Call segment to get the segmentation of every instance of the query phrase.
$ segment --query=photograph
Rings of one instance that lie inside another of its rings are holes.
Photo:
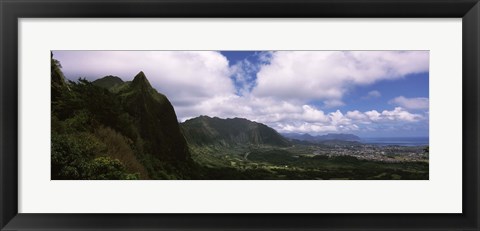
[[[429,180],[429,78],[430,52],[426,50],[51,50],[51,180]]]
[[[480,0],[353,1],[349,0],[188,1],[154,0],[143,1],[41,0],[0,0],[0,155],[0,230],[154,230],[297,231],[424,230],[480,231],[480,109]]]

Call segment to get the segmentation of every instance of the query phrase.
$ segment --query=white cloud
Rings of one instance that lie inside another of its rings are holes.
[[[392,121],[403,121],[414,122],[423,119],[423,116],[419,114],[413,114],[407,111],[400,107],[396,107],[394,110],[390,111],[384,110],[381,114],[384,119]]]
[[[242,117],[265,124],[275,129],[280,132],[289,132],[310,133],[314,134],[330,132],[355,132],[361,130],[370,130],[388,128],[402,129],[407,124],[415,124],[428,118],[420,114],[411,113],[401,107],[397,107],[392,110],[386,110],[379,112],[375,110],[363,112],[356,110],[344,112],[338,110],[328,113],[311,105],[284,101],[271,98],[262,98],[251,96],[246,97],[234,96],[225,98],[217,98],[203,102],[192,109],[192,107],[185,108],[191,110],[191,115],[181,119],[182,121],[189,118],[197,116],[198,113],[225,118]],[[188,114],[185,110],[177,114]]]
[[[407,98],[403,96],[400,96],[395,98],[390,101],[391,104],[399,105],[400,106],[409,109],[428,109],[429,107],[429,99],[427,98]]]
[[[350,132],[362,130],[373,130],[383,127],[400,127],[407,123],[415,123],[426,119],[423,115],[407,112],[413,105],[409,99],[403,100],[403,104],[390,111],[386,110],[379,112],[375,110],[363,112],[356,110],[344,112],[339,111],[325,112],[307,102],[314,100],[321,100],[325,108],[344,106],[342,95],[354,85],[369,84],[380,80],[401,78],[405,74],[428,71],[428,52],[367,52],[262,52],[258,54],[262,64],[258,65],[245,60],[229,66],[228,61],[221,53],[205,51],[200,52],[138,51],[76,51],[75,59],[69,58],[63,52],[54,52],[54,57],[61,61],[66,76],[72,79],[82,76],[94,79],[108,75],[117,75],[129,81],[142,69],[154,88],[167,96],[174,106],[179,120],[181,121],[201,115],[217,116],[223,118],[241,117],[266,124],[281,132],[306,132],[310,133],[341,132]],[[374,90],[368,94],[372,97],[380,96],[380,92]],[[252,82],[254,72],[258,72],[256,82]],[[237,91],[234,82],[241,86]]]
[[[230,94],[236,90],[229,76],[230,71],[228,61],[221,53],[212,51],[191,52],[189,51],[54,51],[54,58],[59,59],[63,67],[63,71],[68,78],[75,80],[79,77],[87,77],[92,80],[108,75],[115,75],[120,77],[125,81],[131,80],[139,71],[143,71],[154,88],[168,96],[171,101],[176,105],[192,105],[197,103],[202,100],[208,99],[219,96],[225,96]]]
[[[429,68],[429,51],[278,51],[270,54],[269,63],[262,65],[257,75],[257,87],[253,89],[252,93],[257,96],[272,96],[284,99],[313,100],[340,100],[352,85],[367,85],[382,80],[389,80],[401,78],[409,74],[427,72]]]
[[[366,96],[362,97],[362,99],[368,99],[377,98],[381,97],[381,93],[380,92],[376,90],[371,90],[373,91],[368,92]]]
[[[330,99],[332,100],[325,100],[324,103],[324,107],[327,108],[334,108],[343,106],[346,104],[343,101],[335,99]]]
[[[285,120],[279,123],[272,125],[274,128],[282,132],[316,133],[327,132],[348,132],[357,131],[361,129],[367,130],[371,130],[375,128],[383,128],[387,127],[401,130],[406,124],[410,124],[425,120],[424,115],[411,113],[402,108],[398,107],[393,110],[385,110],[380,113],[375,110],[365,112],[361,112],[357,110],[349,111],[344,115],[340,110],[327,114],[326,116],[318,116],[319,120],[310,120],[310,122],[298,122],[298,120]],[[324,112],[316,109],[318,114],[325,115]]]
[[[314,134],[321,133],[334,132],[338,132],[339,130],[336,126],[330,125],[325,125],[310,123],[301,123],[297,124],[278,124],[277,126],[277,130],[281,132],[290,133],[307,133]]]
[[[355,111],[349,111],[346,113],[346,117],[359,122],[360,123],[364,123],[369,124],[371,119],[368,114],[370,112],[367,112],[363,113],[357,110],[353,110]]]
[[[373,111],[369,111],[365,112],[365,115],[369,117],[368,118],[372,121],[377,121],[381,120],[381,114],[375,110],[371,110]]]
[[[304,105],[303,104],[301,114],[295,119],[298,120],[308,122],[320,122],[327,123],[329,120],[327,116],[323,111],[319,110],[312,106],[306,105]]]

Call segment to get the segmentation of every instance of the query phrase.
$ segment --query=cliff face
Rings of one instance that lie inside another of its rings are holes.
[[[190,156],[185,139],[181,133],[175,112],[173,107],[165,95],[159,93],[151,86],[144,73],[140,72],[135,77],[133,81],[118,94],[125,109],[135,120],[136,126],[141,137],[145,142],[144,151],[156,157],[161,160],[174,161],[188,160]]]

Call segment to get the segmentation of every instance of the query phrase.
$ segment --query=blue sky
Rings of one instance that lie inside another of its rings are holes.
[[[353,86],[347,94],[345,94],[344,101],[345,105],[336,107],[336,108],[349,111],[350,110],[370,110],[374,109],[379,110],[387,110],[392,108],[392,103],[389,103],[390,100],[398,96],[403,96],[409,98],[416,98],[418,97],[429,98],[429,72],[409,74],[400,79],[379,81],[370,85],[360,86]],[[225,56],[229,61],[230,66],[246,60],[256,64],[260,63],[259,58],[261,51],[221,51],[221,54]],[[322,101],[311,100],[309,103],[319,108],[332,109],[324,106]],[[249,78],[250,84],[254,85],[256,80],[256,73],[251,73],[251,77]],[[243,84],[236,82],[234,77],[232,77],[238,92],[241,88]],[[377,92],[380,94],[374,93],[368,94],[371,92]]]
[[[144,71],[153,86],[168,97],[174,106],[180,122],[201,115],[217,116],[223,118],[241,117],[267,124],[280,132],[308,133],[313,134],[340,133],[350,133],[365,137],[403,137],[428,136],[429,126],[429,51],[219,51],[53,51],[54,57],[61,62],[66,77],[73,80],[83,77],[92,80],[108,75],[116,75],[126,81],[130,80],[140,71]]]
[[[351,85],[342,99],[342,105],[329,106],[325,105],[324,101],[313,99],[306,102],[311,105],[328,113],[336,112],[336,110],[345,111],[368,111],[375,110],[380,112],[386,110],[392,110],[395,106],[399,106],[396,102],[395,98],[400,97],[407,99],[429,99],[429,71],[425,71],[418,73],[410,73],[400,78],[391,80],[387,79],[365,85]],[[359,131],[352,132],[366,137],[383,136],[428,136],[428,114],[425,114],[426,119],[423,123],[413,124],[398,122],[409,129],[377,130],[375,132]],[[261,51],[222,51],[221,53],[229,60],[230,65],[234,65],[240,62],[247,60],[254,64],[264,63],[261,60]],[[250,78],[246,78],[251,85],[255,85],[256,77],[257,72],[252,72]],[[422,113],[428,112],[428,108],[409,108],[415,112]],[[242,88],[242,83],[236,82],[234,76],[233,78],[237,92]],[[406,105],[399,105],[405,107]]]

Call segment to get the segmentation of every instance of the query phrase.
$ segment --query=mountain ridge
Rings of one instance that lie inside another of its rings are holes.
[[[187,120],[180,125],[187,141],[190,144],[199,146],[204,145],[215,144],[224,146],[243,145],[269,145],[285,147],[290,145],[290,142],[273,129],[266,125],[243,118],[230,118],[224,119],[216,117],[211,117],[203,115],[201,116]]]
[[[289,139],[294,139],[302,141],[317,142],[334,140],[345,141],[359,141],[362,139],[361,138],[353,134],[343,133],[329,133],[324,135],[320,135],[314,136],[307,133],[299,134],[301,133],[282,133],[283,136]]]
[[[109,75],[95,80],[93,81],[92,82],[93,85],[104,88],[109,90],[118,85],[124,83],[124,82],[120,77],[111,75]]]

